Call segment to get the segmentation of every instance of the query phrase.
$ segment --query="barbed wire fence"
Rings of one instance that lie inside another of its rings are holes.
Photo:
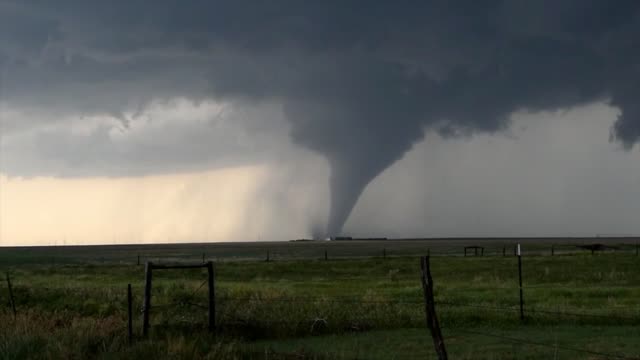
[[[262,260],[266,262],[291,261],[355,259],[365,259],[369,258],[390,259],[401,257],[414,256],[419,253],[426,253],[432,257],[448,256],[459,257],[469,256],[474,257],[500,257],[516,256],[516,243],[498,243],[484,244],[483,241],[434,245],[417,241],[413,244],[406,245],[412,241],[405,241],[404,247],[397,249],[389,244],[378,244],[372,241],[361,248],[344,247],[349,241],[335,241],[324,244],[314,243],[310,248],[299,250],[297,244],[290,248],[288,243],[277,245],[261,245],[249,250],[240,250],[236,253],[210,244],[175,246],[154,249],[139,247],[128,249],[126,245],[107,248],[97,256],[92,252],[85,252],[71,245],[68,252],[65,247],[61,246],[30,250],[32,255],[37,257],[39,263],[52,265],[81,264],[143,265],[147,262],[175,262],[214,261],[218,262],[257,261]],[[568,242],[551,242],[539,244],[527,244],[527,255],[532,256],[558,256],[584,254],[596,255],[602,253],[640,256],[640,238],[621,238],[619,243],[606,238],[591,238],[582,243]],[[465,248],[472,251],[466,252]]]
[[[394,316],[393,308],[410,308],[409,317],[397,322],[402,326],[418,327],[423,323],[419,315],[424,310],[425,300],[417,298],[413,299],[364,299],[353,296],[330,295],[264,296],[259,293],[237,296],[221,288],[221,292],[215,299],[219,331],[240,326],[255,324],[268,327],[288,326],[301,333],[316,334],[336,323],[355,331],[373,328],[385,318],[381,314],[382,309],[386,309]],[[639,359],[637,355],[601,352],[591,349],[561,345],[531,338],[525,338],[484,331],[477,331],[473,327],[457,325],[450,327],[451,319],[447,318],[449,309],[466,308],[475,310],[498,311],[509,313],[514,312],[513,319],[517,319],[517,313],[521,311],[521,304],[497,305],[439,299],[436,286],[436,294],[432,301],[440,313],[445,335],[468,336],[482,336],[506,342],[586,354],[597,357],[617,359]],[[615,313],[595,313],[557,310],[528,306],[523,310],[528,320],[537,317],[543,320],[553,317],[555,323],[559,323],[561,319],[578,318],[598,324],[607,323],[636,325],[640,324],[639,307],[619,307]],[[351,310],[354,306],[364,308],[363,312],[347,311],[337,314],[324,314],[320,311],[314,313],[298,315],[296,319],[275,319],[264,315],[268,309],[261,313],[249,312],[243,317],[233,310],[247,303],[252,303],[251,309],[264,309],[271,306],[288,307],[303,305],[304,309],[311,309],[320,305],[337,304]],[[174,309],[198,309],[201,313],[209,307],[197,301],[197,297],[206,287],[208,279],[204,279],[186,293],[182,293],[176,298],[168,297],[168,301],[154,304],[152,308],[164,311]],[[562,288],[566,290],[585,288],[551,284],[538,284],[527,286],[483,286],[484,290],[494,290],[498,292],[523,289],[553,289]],[[7,294],[11,293],[14,310],[17,305],[13,299],[13,291],[20,291],[29,287],[21,284],[11,284],[7,275]],[[193,324],[193,317],[184,321],[188,324]],[[620,287],[634,288],[634,285],[624,284]],[[447,292],[457,292],[452,288],[447,288]],[[372,311],[368,306],[374,306],[376,311]],[[47,287],[39,291],[48,291]],[[354,276],[353,280],[360,280]]]
[[[264,248],[261,253],[248,254],[244,256],[228,256],[212,250],[208,252],[164,255],[138,253],[136,261],[139,266],[145,261],[190,261],[201,258],[203,262],[211,260],[218,262],[231,261],[247,261],[264,260],[264,262],[306,260],[326,260],[374,258],[390,259],[400,257],[415,256],[416,252],[425,252],[432,257],[448,256],[463,257],[468,256],[479,257],[517,256],[516,251],[517,244],[505,244],[488,246],[468,245],[450,246],[440,249],[431,249],[428,245],[420,249],[394,251],[393,249],[383,246],[378,249],[368,249],[363,252],[346,251],[319,247],[315,252],[297,255],[289,251],[280,251],[270,248]],[[611,245],[595,244],[551,243],[543,246],[539,245],[527,251],[529,255],[542,256],[554,256],[584,254],[594,255],[601,253],[626,254],[640,256],[640,243],[622,243]],[[476,248],[471,252],[466,252],[470,248]]]
[[[373,305],[400,306],[410,306],[416,309],[416,315],[411,320],[412,327],[417,327],[421,322],[418,312],[423,309],[424,301],[398,300],[366,300],[342,297],[315,297],[311,296],[270,298],[224,296],[216,300],[222,303],[252,302],[267,308],[275,303],[284,304],[288,306],[295,304],[312,305],[318,303],[331,303],[345,305],[356,305],[360,306]],[[635,356],[616,353],[607,353],[586,348],[573,347],[554,343],[548,343],[534,339],[493,333],[485,331],[477,331],[472,328],[457,326],[453,327],[443,326],[446,335],[457,334],[490,337],[508,342],[573,352],[614,359],[639,359]],[[219,326],[223,332],[226,326],[231,326],[251,324],[258,326],[289,326],[296,329],[300,328],[310,336],[321,332],[317,329],[328,327],[330,323],[343,324],[345,319],[328,316],[311,316],[301,319],[293,320],[281,319],[237,318],[225,319],[221,310]],[[551,315],[558,317],[581,317],[586,319],[603,318],[614,321],[625,320],[633,324],[640,324],[640,318],[620,315],[607,315],[591,313],[579,313],[528,308],[527,316],[533,316],[538,314]],[[489,306],[474,304],[464,304],[441,301],[435,303],[439,308],[448,306],[459,307],[467,307],[475,309],[508,311],[519,312],[517,305],[512,307]],[[354,325],[350,328],[356,331],[360,328],[358,324],[366,323],[373,324],[381,319],[377,317],[352,316],[345,321]],[[204,305],[185,302],[171,302],[164,306],[193,306],[203,309],[207,309]],[[441,319],[446,323],[446,318]]]

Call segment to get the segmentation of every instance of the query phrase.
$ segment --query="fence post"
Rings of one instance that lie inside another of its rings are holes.
[[[383,259],[386,259],[386,248],[383,248]]]
[[[202,256],[202,262],[204,265],[205,261],[205,254],[203,251]]]
[[[132,291],[131,284],[128,284],[127,289],[128,314],[128,338],[129,344],[130,346],[133,342],[133,328],[132,315],[133,317],[132,310]]]
[[[152,272],[153,264],[150,262],[146,262],[145,269],[145,290],[144,294],[143,317],[143,336],[146,337],[148,336],[149,318],[151,299]]]
[[[324,255],[325,261],[329,260],[328,259],[328,253],[326,249],[325,248]]]
[[[506,256],[506,245],[503,245],[503,257]]]
[[[215,304],[215,285],[214,283],[215,279],[215,275],[214,271],[213,262],[207,262],[208,280],[208,288],[209,292],[208,297],[209,319],[209,331],[211,332],[215,331],[216,323],[216,318],[215,313],[216,315]]]
[[[520,311],[520,318],[522,322],[524,319],[524,306],[523,297],[522,276],[522,268],[521,253],[520,244],[518,244],[517,247],[518,266],[519,280],[519,289]]]
[[[269,262],[270,260],[270,252],[271,251],[267,250],[266,258],[266,262]]]
[[[6,273],[6,278],[8,289],[10,301],[10,305],[11,304],[14,317],[14,321],[17,315],[17,314],[14,296],[13,293],[11,281],[8,273]]]
[[[554,245],[551,245],[551,256],[554,256]]]
[[[138,253],[137,258],[137,265],[140,265],[140,256]]]
[[[635,253],[637,257],[639,254],[639,246],[637,242],[636,244],[636,253]]]
[[[433,290],[433,282],[430,271],[429,256],[423,256],[421,259],[421,268],[422,272],[421,279],[425,304],[425,309],[427,326],[432,336],[436,352],[439,360],[445,360],[448,358],[443,338],[435,310],[435,304]]]

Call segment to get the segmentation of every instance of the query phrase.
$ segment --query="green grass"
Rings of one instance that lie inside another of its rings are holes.
[[[136,257],[126,252],[102,253],[96,248],[57,248],[55,256],[68,261],[38,261],[51,257],[42,250],[35,250],[31,259],[25,249],[19,249],[19,261],[4,261],[3,270],[11,274],[19,316],[14,320],[9,307],[6,286],[0,287],[0,359],[45,358],[137,358],[144,356],[156,358],[303,359],[391,359],[434,358],[433,345],[426,329],[418,258],[408,256],[323,260],[317,258],[273,261],[224,261],[216,263],[216,283],[218,332],[214,335],[206,332],[206,274],[204,270],[155,270],[154,275],[150,340],[140,339],[144,267],[129,262]],[[639,357],[640,283],[639,258],[632,252],[522,257],[526,320],[519,320],[517,262],[514,256],[503,257],[500,250],[499,256],[472,257],[436,256],[431,259],[438,314],[452,359],[476,359],[599,358],[593,354],[563,350],[567,347]],[[133,285],[134,298],[136,343],[128,346],[126,335],[126,285]],[[553,347],[522,344],[482,334],[492,334],[548,344]],[[176,249],[154,250],[158,258],[176,260]],[[297,251],[317,251],[317,244],[295,244]],[[0,259],[12,258],[17,249],[0,250]],[[241,244],[237,253],[243,256],[257,250]],[[98,258],[103,256],[109,260],[85,262],[87,258]],[[201,256],[192,256],[190,262],[201,260]],[[439,249],[431,245],[432,253]]]
[[[624,327],[606,328],[594,326],[575,327],[571,326],[531,326],[529,327],[516,327],[498,330],[491,328],[447,329],[443,330],[449,357],[455,359],[554,359],[599,358],[594,353],[612,353],[612,349],[619,349],[612,354],[640,357],[640,343],[633,340],[640,332],[637,327]],[[328,358],[337,358],[352,359],[356,358],[385,360],[394,359],[436,359],[429,336],[425,329],[416,328],[321,336],[275,341],[260,341],[251,345],[256,349],[270,349],[275,352],[292,353],[305,351],[321,354]],[[548,344],[548,346],[498,339],[481,335],[486,333]],[[579,352],[572,349],[582,349],[590,352]],[[603,336],[604,331],[608,336]]]

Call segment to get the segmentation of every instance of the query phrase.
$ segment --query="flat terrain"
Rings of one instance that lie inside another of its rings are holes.
[[[575,237],[573,238],[448,238],[369,240],[249,242],[123,245],[81,246],[4,247],[0,247],[0,263],[7,265],[13,264],[22,265],[29,263],[46,264],[65,263],[136,263],[139,255],[142,262],[147,260],[168,262],[202,260],[203,255],[209,260],[226,261],[265,260],[268,252],[271,260],[320,259],[327,250],[329,258],[360,258],[381,257],[385,253],[389,256],[411,256],[426,255],[428,251],[433,256],[463,256],[465,246],[481,246],[485,248],[485,255],[502,255],[504,250],[509,254],[513,254],[515,245],[520,243],[528,255],[551,255],[551,245],[557,254],[586,253],[575,245],[600,244],[617,248],[618,252],[634,252],[640,241],[639,237],[593,237],[589,238]]]
[[[257,243],[19,248],[0,248],[1,270],[10,274],[16,303],[17,317],[11,311],[6,283],[0,284],[0,359],[45,358],[153,358],[340,359],[414,359],[435,358],[432,341],[426,328],[418,256],[430,252],[438,315],[451,359],[581,359],[640,358],[640,259],[636,252],[636,239],[465,239]],[[145,260],[161,263],[200,262],[216,259],[216,334],[211,334],[206,330],[207,312],[206,270],[154,271],[150,339],[141,339],[141,314]],[[513,257],[513,244],[523,243],[523,287],[526,319],[520,321],[517,257]],[[133,284],[135,342],[127,344],[126,321],[126,285]],[[463,256],[465,246],[484,246],[484,256]],[[612,247],[594,253],[575,246],[596,243]]]

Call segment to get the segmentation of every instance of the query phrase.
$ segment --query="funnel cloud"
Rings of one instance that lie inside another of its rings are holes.
[[[620,112],[607,137],[629,150],[640,140],[640,66],[640,2],[632,0],[547,0],[531,2],[526,0],[341,1],[302,2],[298,1],[178,1],[172,0],[99,2],[68,0],[52,2],[7,0],[0,3],[0,61],[6,75],[2,101],[15,107],[56,114],[55,118],[72,115],[137,113],[151,103],[175,98],[228,102],[237,106],[280,105],[287,121],[292,142],[326,157],[331,169],[329,180],[331,202],[325,236],[338,236],[364,189],[373,179],[404,155],[430,131],[447,138],[508,130],[511,115],[516,111],[537,112],[570,108],[599,101],[615,106]],[[124,133],[144,120],[116,115]],[[100,157],[100,151],[113,151],[109,144],[91,152],[71,151],[75,156]],[[93,161],[79,161],[89,167],[83,173],[100,172],[112,167],[102,163],[91,169]],[[7,129],[22,129],[39,124],[8,124]],[[272,124],[266,118],[262,124],[249,126],[269,128]],[[223,148],[209,157],[225,157]],[[152,153],[139,161],[150,161]],[[152,168],[162,173],[161,165]],[[56,122],[52,119],[33,122]]]

